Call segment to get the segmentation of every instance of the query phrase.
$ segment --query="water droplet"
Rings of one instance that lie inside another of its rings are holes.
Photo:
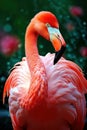
[[[21,48],[22,46],[21,42],[19,45],[18,43],[18,48]]]
[[[60,19],[64,17],[62,16],[61,14],[59,17]]]
[[[12,30],[12,26],[9,24],[4,25],[4,29],[3,27],[4,31],[9,32]]]
[[[86,24],[87,26],[87,23],[85,22],[83,22],[84,27]]]
[[[11,18],[10,17],[6,17],[6,21],[10,21]]]
[[[10,70],[10,66],[11,66],[10,62],[7,62],[7,66],[8,70]]]
[[[69,14],[68,16],[67,14],[66,18],[70,18]]]
[[[83,39],[85,36],[85,34],[82,34]]]
[[[8,67],[10,64],[10,62],[7,62]]]
[[[83,62],[83,58],[80,58],[79,61],[82,62]]]
[[[24,11],[24,9],[20,9],[20,12],[23,13]]]
[[[3,76],[0,78],[1,83],[2,82],[4,82],[6,78]]]
[[[40,49],[43,49],[43,45],[41,43],[39,46]]]

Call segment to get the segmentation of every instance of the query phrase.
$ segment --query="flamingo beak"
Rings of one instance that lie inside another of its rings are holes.
[[[66,47],[64,46],[62,46],[60,50],[55,52],[54,62],[54,66],[56,64],[63,54],[65,50]]]
[[[66,46],[66,44],[59,30],[59,29],[51,27],[52,26],[48,26],[47,28],[49,33],[50,38],[50,42],[51,41],[53,46],[55,50],[54,64],[55,65],[61,57],[65,50]]]

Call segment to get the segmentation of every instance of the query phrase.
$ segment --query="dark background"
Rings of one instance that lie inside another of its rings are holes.
[[[8,129],[11,130],[12,128],[11,129],[10,117],[8,111],[8,104],[6,100],[6,104],[2,105],[2,93],[4,85],[5,82],[7,77],[8,77],[9,71],[14,64],[18,61],[20,61],[23,56],[25,56],[24,49],[24,40],[26,27],[30,21],[33,16],[38,12],[43,10],[47,10],[52,12],[55,14],[59,21],[60,25],[60,30],[67,44],[67,46],[66,50],[64,54],[64,57],[73,61],[79,65],[83,70],[85,76],[87,79],[87,1],[85,0],[80,1],[78,0],[2,0],[4,1],[0,1],[0,47],[2,43],[2,39],[6,38],[5,37],[5,36],[16,37],[19,41],[18,49],[17,49],[8,55],[0,49],[0,129],[4,130]],[[38,43],[39,54],[44,55],[48,52],[54,52],[53,48],[50,43],[43,39],[44,38],[39,37]],[[13,44],[15,44],[15,40],[13,38]],[[7,43],[4,44],[10,45],[9,44],[9,39]],[[87,127],[83,128],[86,130],[87,128]],[[73,7],[72,9],[70,8]]]

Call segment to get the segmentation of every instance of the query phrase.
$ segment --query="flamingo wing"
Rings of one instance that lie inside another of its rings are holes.
[[[3,104],[6,96],[6,95],[9,96],[10,94],[10,90],[13,88],[17,88],[15,87],[21,86],[22,88],[23,90],[23,88],[27,91],[28,88],[29,90],[30,78],[30,74],[29,69],[27,65],[27,63],[24,57],[22,60],[22,61],[19,62],[15,64],[13,68],[12,68],[10,72],[11,72],[7,80],[6,81],[4,88],[3,95]]]
[[[30,75],[29,68],[28,68],[26,60],[25,59],[27,58],[23,58],[22,61],[19,62],[15,64],[13,68],[12,67],[11,72],[7,80],[6,81],[4,88],[3,95],[3,104],[5,101],[5,97],[8,96],[9,96],[9,109],[12,122],[12,123],[14,130],[21,130],[20,126],[21,125],[24,123],[24,117],[21,117],[23,114],[23,108],[20,107],[19,102],[19,98],[23,97],[21,96],[25,94],[26,94],[29,89],[30,83]],[[21,123],[20,121],[20,117],[21,119]],[[19,123],[17,122],[20,122],[20,124],[19,126]],[[20,116],[17,116],[18,115]]]
[[[45,58],[43,60],[43,56],[42,59],[46,69],[48,80],[48,95],[50,103],[54,104],[55,107],[56,105],[59,112],[59,113],[58,117],[62,118],[62,121],[67,121],[68,125],[69,123],[73,129],[83,130],[82,129],[84,125],[84,121],[86,112],[86,104],[84,94],[87,93],[87,80],[86,80],[80,67],[71,61],[67,60],[63,58],[62,57],[56,65],[53,65],[52,61],[53,61],[54,54],[47,54]],[[65,122],[61,123],[64,124],[64,123]],[[80,124],[82,125],[77,125]]]

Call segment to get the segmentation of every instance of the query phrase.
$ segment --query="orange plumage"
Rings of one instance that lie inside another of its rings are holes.
[[[26,57],[22,59],[22,61],[16,64],[15,65],[12,69],[11,73],[8,78],[5,84],[3,95],[3,102],[6,95],[6,93],[9,97],[9,109],[11,117],[13,128],[15,130],[82,130],[84,126],[84,124],[86,113],[86,103],[85,99],[84,94],[87,93],[87,81],[84,77],[84,76],[80,67],[74,63],[63,58],[59,58],[62,56],[64,49],[66,45],[64,40],[58,29],[59,25],[57,20],[55,16],[50,12],[43,11],[39,13],[31,20],[31,22],[27,28],[25,38],[25,49]],[[48,53],[46,56],[39,56],[37,46],[37,42],[38,35],[42,36],[46,39],[51,41],[56,51],[56,55]],[[54,65],[53,63],[54,60]]]

